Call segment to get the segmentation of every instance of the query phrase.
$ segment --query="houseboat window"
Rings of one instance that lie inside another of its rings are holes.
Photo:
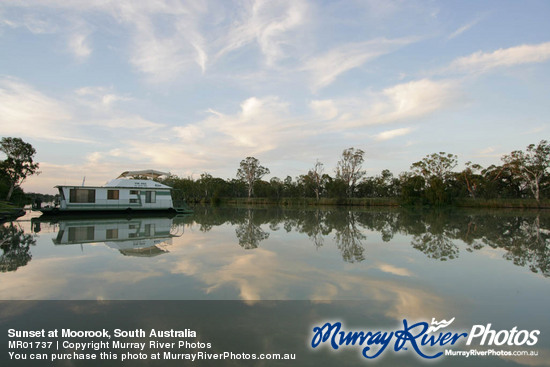
[[[106,232],[106,239],[118,239],[118,229],[107,229]]]
[[[130,190],[130,194],[133,195],[138,195],[139,193],[139,191],[137,190]]]
[[[145,201],[147,203],[156,203],[156,192],[152,191],[146,191],[145,194],[146,194]]]
[[[118,200],[119,198],[119,190],[108,190],[107,195],[108,200]]]
[[[70,189],[70,202],[75,203],[95,203],[95,189]]]
[[[139,202],[138,199],[129,199],[129,203],[138,203]]]

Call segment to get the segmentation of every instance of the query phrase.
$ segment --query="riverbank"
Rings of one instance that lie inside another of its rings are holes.
[[[25,210],[23,208],[19,207],[7,202],[0,201],[0,223],[2,223],[6,221],[12,220],[21,216],[25,214]]]
[[[278,206],[351,206],[374,207],[396,207],[403,206],[398,198],[322,198],[319,200],[312,198],[284,198],[279,200],[270,198],[223,198],[217,204],[229,205]],[[460,199],[451,204],[444,205],[449,207],[470,208],[499,208],[508,209],[512,208],[525,209],[550,209],[550,200],[546,199],[538,203],[533,199]]]

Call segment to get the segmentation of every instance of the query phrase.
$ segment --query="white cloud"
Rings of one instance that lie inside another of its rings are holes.
[[[116,102],[123,101],[131,101],[132,98],[114,93],[113,88],[109,88],[97,86],[95,87],[90,86],[88,87],[82,87],[74,91],[79,98],[79,102],[86,105],[91,108],[95,110],[103,110],[107,108],[111,108]]]
[[[374,139],[378,141],[383,141],[392,139],[396,137],[403,136],[409,134],[414,129],[410,128],[398,128],[400,129],[396,129],[384,131],[375,135]]]
[[[345,130],[353,127],[392,123],[402,121],[410,122],[415,119],[425,116],[448,107],[455,103],[459,96],[458,89],[458,82],[447,80],[436,81],[428,79],[422,79],[396,85],[374,93],[367,97],[339,101],[337,105],[344,105],[347,112],[331,124],[334,130]],[[410,132],[406,130],[398,129],[374,137],[379,140],[383,140]]]
[[[131,130],[136,135],[147,134],[154,130],[164,127],[164,124],[156,123],[148,120],[138,115],[133,115],[126,112],[119,112],[120,116],[100,118],[81,122],[84,125],[89,125],[107,128],[110,130],[119,129]]]
[[[335,81],[339,76],[345,72],[358,67],[369,61],[394,51],[399,48],[415,41],[413,38],[389,39],[382,38],[358,43],[349,43],[335,48],[322,55],[309,59],[305,64],[304,69],[310,70],[312,78],[312,89],[317,90],[326,87]]]
[[[61,140],[85,142],[90,142],[88,138],[80,138],[73,128],[72,115],[69,111],[69,108],[62,103],[43,94],[35,89],[31,86],[13,78],[0,78],[0,120],[0,134],[5,136],[8,135],[18,135],[50,140]]]
[[[93,28],[85,15],[89,11],[111,17],[127,29],[130,39],[130,62],[141,72],[148,76],[150,81],[157,82],[170,81],[197,64],[204,72],[208,58],[205,48],[206,42],[199,31],[199,22],[206,13],[207,5],[202,1],[195,0],[183,2],[166,0],[150,2],[140,2],[125,0],[109,0],[71,1],[51,0],[53,1],[30,1],[23,5],[15,3],[11,5],[25,11],[24,21],[4,20],[3,22],[12,27],[22,24],[35,33],[59,33],[68,34],[68,48],[80,61],[89,57],[92,51],[89,41],[89,29]],[[51,16],[58,23],[54,29],[45,14],[49,11],[55,11],[56,15]],[[39,14],[39,9],[45,10]],[[60,11],[64,16],[59,16]]]
[[[69,49],[77,58],[81,60],[85,59],[91,55],[92,51],[87,40],[87,35],[77,33],[70,36],[69,41]]]
[[[338,116],[338,109],[335,102],[332,100],[314,100],[309,103],[310,108],[314,113],[317,116],[323,120],[330,120]]]
[[[483,73],[499,67],[507,67],[524,64],[545,62],[550,59],[550,42],[533,45],[522,45],[504,49],[499,49],[493,52],[485,52],[479,51],[468,56],[459,58],[453,61],[444,71],[467,73]]]
[[[267,65],[271,66],[281,59],[286,58],[285,48],[293,43],[293,36],[297,36],[295,31],[301,27],[306,20],[307,8],[306,2],[302,0],[286,0],[277,2],[262,0],[256,0],[248,4],[241,10],[240,19],[231,26],[226,37],[221,38],[223,45],[217,55],[219,57],[253,43],[257,44],[265,58]]]
[[[199,126],[192,124],[183,126],[173,128],[173,130],[181,140],[185,143],[192,143],[204,138],[205,134]]]
[[[293,149],[297,151],[302,150],[305,146],[295,143],[302,140],[307,136],[311,137],[319,129],[319,125],[311,126],[304,120],[291,116],[289,112],[289,104],[274,96],[262,97],[254,97],[248,98],[241,103],[239,110],[231,114],[213,110],[209,110],[209,116],[202,120],[191,124],[175,127],[168,131],[169,135],[177,137],[178,141],[173,141],[169,144],[154,144],[144,143],[137,153],[141,155],[147,155],[151,160],[177,169],[195,172],[203,172],[207,170],[226,170],[227,162],[233,161],[237,162],[247,156],[255,156],[261,158],[268,153],[280,155],[287,154]],[[136,142],[136,147],[141,145]]]
[[[435,81],[427,79],[423,79],[397,85],[383,90],[380,100],[372,106],[371,119],[372,123],[386,123],[404,119],[417,118],[433,112],[446,106],[452,101],[455,95],[455,82],[446,80],[440,81]]]

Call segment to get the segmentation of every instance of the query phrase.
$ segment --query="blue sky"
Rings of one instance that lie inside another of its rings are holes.
[[[499,163],[502,155],[549,137],[550,120],[550,1],[347,1],[267,0],[230,1],[30,0],[24,1],[0,0],[0,136],[19,136],[35,146],[42,173],[23,184],[27,191],[52,192],[55,184],[80,184],[85,175],[87,184],[102,184],[125,170],[153,168],[196,178],[204,172],[226,179],[235,177],[240,160],[252,155],[271,170],[271,178],[304,175],[318,160],[325,164],[325,172],[332,174],[341,152],[349,146],[365,150],[367,176],[372,176],[387,168],[397,175],[428,154],[443,151],[457,154],[461,166],[469,160],[486,166]]]

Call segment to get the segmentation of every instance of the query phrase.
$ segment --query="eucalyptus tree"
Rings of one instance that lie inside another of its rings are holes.
[[[465,164],[466,166],[460,174],[461,179],[463,179],[466,185],[466,187],[471,197],[475,200],[477,192],[479,189],[481,179],[482,181],[482,176],[476,172],[482,170],[482,166],[469,161]]]
[[[527,147],[526,152],[520,150],[514,151],[509,154],[502,157],[504,163],[514,174],[522,179],[530,189],[537,202],[540,202],[540,188],[543,177],[547,175],[550,168],[550,146],[546,140],[541,140],[536,147],[535,144],[531,144]]]
[[[237,178],[246,184],[248,189],[248,195],[249,199],[252,196],[253,192],[254,183],[270,172],[268,168],[261,166],[258,159],[253,157],[248,157],[240,162],[240,167],[237,171]]]
[[[428,155],[421,160],[412,164],[411,167],[414,173],[424,178],[426,186],[425,195],[428,200],[434,204],[441,204],[449,201],[450,200],[447,189],[449,182],[453,176],[452,170],[457,166],[457,156],[453,154],[442,152],[430,154]]]
[[[323,175],[324,171],[324,165],[318,159],[314,166],[308,173],[309,177],[313,183],[314,187],[313,189],[315,193],[317,201],[319,201],[320,195],[324,186],[326,182],[326,177]]]
[[[32,145],[19,138],[3,137],[0,142],[0,151],[6,155],[6,159],[0,162],[0,169],[7,178],[9,182],[9,189],[6,197],[6,201],[9,201],[15,188],[20,186],[29,175],[38,174],[39,163],[34,162],[34,156],[37,152]]]
[[[361,168],[364,161],[364,151],[360,149],[350,148],[343,150],[341,159],[338,161],[336,169],[336,179],[341,180],[347,184],[347,191],[348,197],[352,196],[357,183],[367,172]]]
[[[434,177],[441,179],[444,182],[448,180],[451,175],[452,171],[457,165],[457,156],[453,154],[442,152],[434,153],[425,157],[420,161],[416,162],[411,165],[411,169],[416,173],[424,177],[427,182]]]

